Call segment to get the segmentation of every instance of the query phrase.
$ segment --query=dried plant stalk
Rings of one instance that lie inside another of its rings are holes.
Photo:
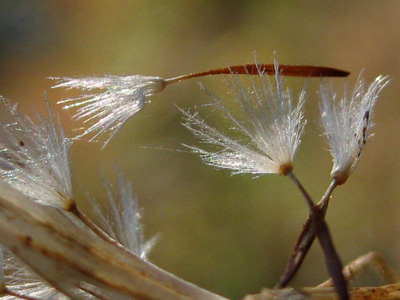
[[[34,271],[54,287],[72,299],[88,299],[85,291],[95,295],[102,295],[102,299],[156,299],[175,300],[200,299],[221,300],[225,298],[202,289],[192,284],[188,283],[124,250],[105,241],[80,225],[64,212],[56,209],[40,205],[2,184],[0,199],[0,235],[2,239],[2,244]]]

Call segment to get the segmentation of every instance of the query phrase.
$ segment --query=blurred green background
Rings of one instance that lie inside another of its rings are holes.
[[[374,137],[369,141],[358,168],[346,184],[335,192],[327,217],[337,248],[345,264],[370,250],[378,250],[396,270],[400,272],[400,187],[399,183],[400,89],[399,81],[400,69],[400,1],[233,1],[9,1],[1,0],[0,5],[0,95],[19,103],[21,112],[32,113],[32,107],[44,110],[44,92],[60,114],[68,136],[74,135],[74,129],[83,125],[71,120],[71,112],[63,111],[56,101],[74,95],[67,91],[50,89],[52,82],[44,78],[50,76],[128,75],[137,74],[167,77],[234,64],[253,62],[253,51],[257,52],[259,62],[271,63],[274,50],[281,64],[323,65],[345,69],[353,73],[348,80],[352,86],[362,68],[368,83],[379,74],[390,75],[392,82],[382,93],[375,112]],[[71,150],[72,172],[76,193],[86,207],[82,189],[100,199],[105,196],[99,176],[100,170],[108,178],[115,181],[114,165],[118,165],[124,176],[130,180],[144,210],[143,220],[147,238],[160,233],[160,238],[150,257],[155,264],[195,284],[234,299],[276,285],[307,212],[305,202],[286,177],[264,176],[254,179],[250,176],[231,176],[226,172],[203,165],[196,155],[184,152],[181,143],[196,144],[195,139],[181,125],[181,116],[174,104],[185,109],[211,101],[199,88],[196,79],[175,85],[155,96],[142,112],[128,122],[103,151],[100,143],[87,143],[87,139],[76,141]],[[320,136],[316,90],[320,80],[312,79],[307,82],[308,95],[306,134],[295,161],[295,172],[314,198],[318,200],[328,186],[331,161],[324,139]],[[327,277],[320,249],[315,244],[293,284],[297,286],[314,286]],[[219,76],[200,80],[213,92],[223,95],[227,89]],[[371,276],[364,284],[381,284]],[[292,84],[302,86],[304,82],[296,78]],[[338,87],[344,80],[337,79]]]

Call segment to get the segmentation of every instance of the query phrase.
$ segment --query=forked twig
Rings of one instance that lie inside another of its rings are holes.
[[[282,288],[287,286],[287,285],[295,275],[305,258],[311,246],[314,241],[316,236],[314,228],[312,225],[313,220],[311,215],[309,215],[305,222],[294,247],[290,258],[288,262],[284,272],[276,288]],[[326,212],[332,192],[337,187],[337,183],[335,179],[333,179],[327,190],[322,198],[316,206],[319,210],[322,216],[325,217]]]
[[[311,198],[307,192],[295,176],[291,169],[286,174],[295,184],[300,190],[308,205],[311,212],[312,227],[314,232],[317,237],[323,251],[326,265],[328,271],[334,283],[335,289],[341,300],[345,300],[349,299],[347,288],[347,283],[343,275],[342,270],[342,264],[334,246],[328,227],[324,219],[324,216],[321,212],[313,202]]]

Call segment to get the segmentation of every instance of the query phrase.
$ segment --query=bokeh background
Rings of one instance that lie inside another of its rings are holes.
[[[345,263],[371,250],[378,250],[396,270],[400,272],[400,144],[400,84],[400,1],[233,1],[192,0],[182,1],[15,1],[1,0],[0,5],[0,94],[19,104],[20,111],[32,115],[34,106],[40,111],[44,110],[44,92],[59,114],[68,135],[73,136],[76,128],[83,125],[71,120],[71,112],[63,111],[56,101],[72,96],[72,92],[50,89],[52,82],[45,77],[51,76],[128,75],[137,74],[167,77],[224,66],[252,62],[254,50],[260,62],[271,63],[274,50],[280,63],[322,65],[346,69],[352,73],[347,82],[352,86],[363,68],[368,83],[379,74],[390,75],[392,82],[382,93],[375,112],[375,136],[370,140],[357,170],[345,185],[335,192],[327,217],[337,248]],[[105,149],[101,150],[102,143],[88,143],[88,137],[77,141],[71,149],[72,174],[77,197],[89,215],[83,190],[100,200],[105,197],[99,172],[115,183],[115,165],[131,181],[143,211],[146,238],[160,233],[160,238],[150,257],[155,264],[195,284],[233,299],[238,299],[249,293],[257,293],[263,286],[272,287],[278,280],[307,212],[305,202],[286,177],[264,176],[255,179],[250,176],[231,176],[227,173],[204,165],[196,155],[185,152],[181,143],[194,144],[195,140],[181,124],[181,116],[174,104],[186,108],[210,102],[195,79],[172,86],[154,97],[143,111],[129,121]],[[295,161],[295,171],[316,201],[328,187],[331,161],[318,124],[318,78],[307,81],[308,94],[306,134]],[[327,278],[321,251],[315,244],[293,284],[297,286],[313,286]],[[213,92],[224,95],[226,88],[221,77],[200,79]],[[372,274],[359,284],[381,284]],[[300,88],[304,83],[301,78],[289,81]],[[334,83],[342,87],[344,80],[337,79]]]

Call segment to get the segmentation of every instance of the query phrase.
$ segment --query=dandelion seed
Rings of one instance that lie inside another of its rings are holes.
[[[2,103],[13,119],[9,124],[0,124],[0,178],[14,188],[38,203],[51,206],[67,209],[73,202],[72,197],[73,197],[68,155],[68,150],[71,143],[65,136],[58,119],[54,116],[47,101],[48,118],[43,118],[37,114],[38,124],[35,124],[28,116],[20,116],[17,112],[17,106],[10,104],[6,99],[1,98]]]
[[[365,91],[364,81],[360,75],[350,99],[349,100],[345,92],[343,98],[338,100],[332,88],[328,88],[321,84],[321,100],[320,105],[321,115],[321,119],[333,159],[333,165],[331,173],[331,177],[336,180],[337,184],[343,184],[354,170],[357,165],[368,138],[370,129],[373,125],[372,119],[374,107],[379,94],[388,82],[388,77],[379,76],[372,82],[367,91]]]
[[[125,180],[121,174],[118,174],[118,184],[119,192],[116,196],[112,191],[112,186],[104,180],[103,181],[107,197],[107,212],[103,213],[96,201],[89,197],[94,211],[97,218],[100,222],[100,227],[111,237],[117,241],[122,245],[143,259],[146,259],[148,254],[155,242],[155,238],[154,238],[147,242],[144,241],[143,232],[143,227],[140,221],[141,215],[138,206],[137,197],[133,197],[132,186]]]
[[[120,129],[127,119],[133,116],[143,108],[147,97],[163,91],[166,86],[185,80],[205,76],[220,74],[236,74],[259,75],[259,67],[265,73],[270,75],[274,74],[276,70],[274,65],[268,64],[254,65],[256,64],[247,64],[245,65],[232,66],[165,79],[158,77],[136,75],[123,77],[115,76],[72,78],[64,77],[50,77],[59,83],[52,88],[78,89],[84,93],[81,96],[60,101],[57,103],[66,104],[63,109],[77,108],[77,113],[73,116],[77,120],[83,120],[84,123],[94,122],[80,134],[77,137],[79,138],[88,134],[93,134],[89,141],[94,141],[101,135],[105,133],[110,133],[104,144],[105,147],[109,141]],[[350,74],[345,71],[327,67],[282,65],[278,67],[281,74],[289,76],[322,77],[342,77]],[[103,90],[97,94],[96,92],[90,93],[94,90]]]
[[[37,126],[30,118],[18,116],[16,107],[3,99],[3,103],[14,120],[0,127],[0,227],[1,245],[19,259],[27,268],[18,268],[6,277],[4,292],[4,299],[74,299],[78,300],[99,299],[108,299],[123,300],[144,298],[149,299],[173,299],[177,298],[210,299],[220,300],[224,298],[190,284],[158,268],[122,247],[105,239],[90,227],[84,226],[80,221],[81,214],[72,214],[67,208],[76,207],[72,200],[72,191],[68,163],[68,153],[69,141],[65,138],[59,123],[48,106],[49,118],[38,117]],[[129,186],[120,180],[120,195],[127,202],[120,207],[115,203],[116,211],[109,214],[121,214],[114,219],[122,218],[119,230],[131,240],[133,236],[140,237],[131,230],[137,230],[138,226],[128,227],[129,220],[135,221],[135,207],[127,203],[132,194]],[[144,255],[146,251],[145,246],[139,249],[140,254]],[[40,278],[50,285],[43,284]],[[125,210],[130,210],[125,216]]]
[[[379,76],[375,80],[371,85],[365,94],[363,81],[360,76],[357,82],[349,103],[346,93],[344,95],[343,99],[337,100],[336,96],[332,88],[327,88],[321,84],[321,101],[320,106],[321,114],[321,118],[333,158],[334,164],[331,175],[333,180],[318,205],[318,206],[323,215],[325,215],[333,190],[339,185],[344,183],[355,168],[359,160],[368,138],[370,129],[373,124],[371,118],[374,106],[377,98],[381,90],[387,83],[387,78]],[[285,287],[294,276],[309,250],[315,237],[315,233],[312,229],[312,220],[310,215],[305,223],[299,236],[285,271],[278,285],[279,289]]]
[[[5,183],[37,203],[44,205],[58,208],[73,214],[78,218],[95,233],[111,243],[115,242],[110,237],[100,230],[79,210],[73,197],[68,155],[68,151],[72,141],[66,138],[58,120],[56,120],[47,101],[48,118],[43,118],[37,114],[38,124],[36,124],[27,116],[20,117],[16,110],[16,105],[11,105],[7,100],[2,99],[13,120],[11,123],[0,126],[0,179]]]
[[[248,173],[256,175],[267,174],[280,174],[288,176],[300,190],[308,205],[312,216],[313,228],[322,248],[328,272],[332,276],[336,290],[340,299],[348,299],[347,285],[341,270],[341,261],[334,247],[330,233],[322,215],[307,192],[293,172],[293,160],[304,131],[305,121],[303,117],[303,108],[305,100],[305,93],[304,88],[299,95],[297,105],[294,105],[292,95],[289,89],[284,90],[278,64],[275,61],[275,88],[259,67],[259,77],[262,88],[258,88],[253,79],[249,77],[249,85],[245,86],[234,75],[233,82],[228,83],[229,88],[234,97],[233,109],[229,109],[220,99],[210,94],[218,110],[222,113],[229,123],[231,137],[207,124],[205,120],[199,117],[197,111],[193,113],[182,110],[185,121],[183,125],[199,138],[202,142],[216,147],[216,151],[209,151],[196,146],[187,146],[200,155],[205,163],[219,168],[231,170],[232,174]]]
[[[199,138],[201,142],[215,146],[216,151],[209,151],[199,147],[189,146],[194,152],[199,154],[205,163],[220,168],[231,170],[233,174],[248,173],[256,175],[272,173],[277,174],[284,174],[292,168],[293,160],[304,130],[305,120],[303,120],[303,107],[305,99],[305,90],[300,91],[298,104],[294,107],[293,98],[288,88],[285,92],[278,65],[275,61],[275,87],[270,81],[261,68],[258,68],[258,76],[261,86],[257,86],[256,82],[249,75],[247,87],[235,75],[227,84],[234,97],[234,102],[229,103],[234,107],[230,110],[219,98],[209,93],[219,111],[221,111],[230,124],[230,133],[240,137],[230,137],[226,134],[208,125],[205,120],[198,116],[198,112],[182,111],[185,121],[183,125]]]
[[[95,132],[94,136],[90,140],[94,140],[103,133],[109,131],[111,133],[105,143],[106,144],[128,119],[142,109],[145,103],[145,98],[162,91],[165,87],[165,82],[162,78],[146,76],[135,75],[133,76],[121,77],[115,76],[76,78],[52,78],[60,82],[54,88],[80,89],[84,91],[88,91],[100,89],[105,91],[98,94],[85,94],[77,98],[60,101],[57,103],[64,104],[68,104],[63,108],[67,109],[77,107],[78,109],[74,118],[78,120],[83,119],[85,123],[97,118],[98,121],[85,130],[79,137]]]

